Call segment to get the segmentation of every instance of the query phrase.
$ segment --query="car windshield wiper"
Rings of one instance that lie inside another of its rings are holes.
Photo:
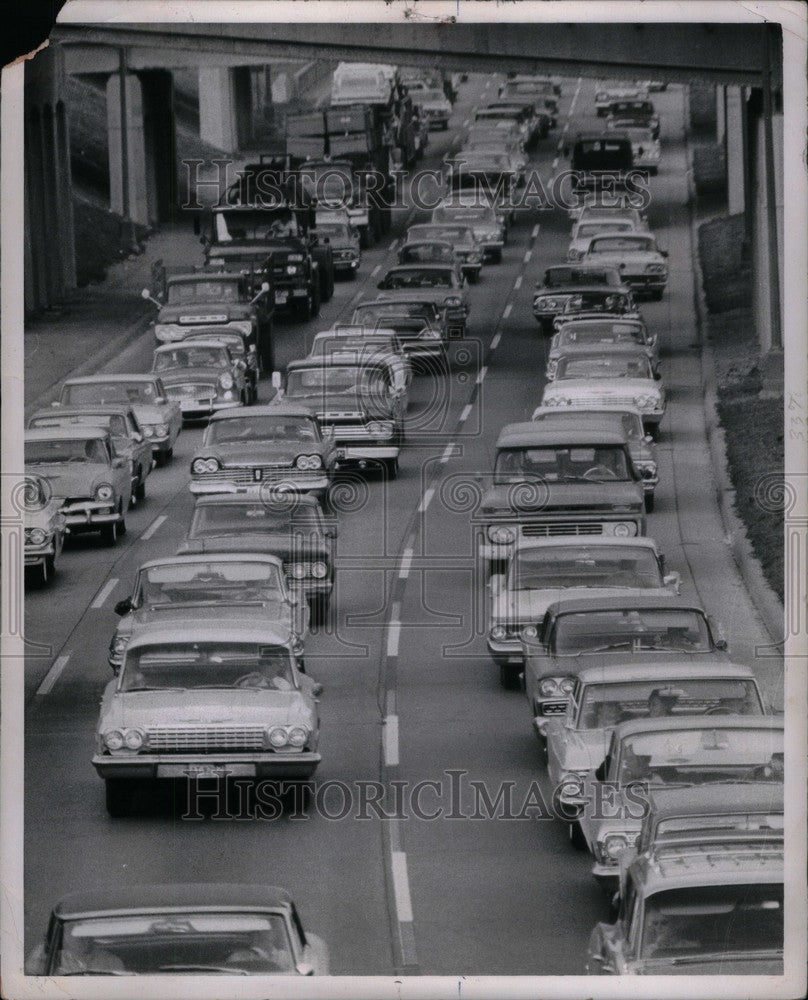
[[[92,975],[115,976],[128,976],[136,974],[123,970],[85,969],[77,971],[54,973],[54,975],[65,976],[79,976]]]
[[[186,687],[168,687],[158,686],[139,685],[122,689],[122,693],[127,693],[149,691],[174,692],[184,692],[188,690]]]
[[[250,974],[245,970],[240,968],[236,968],[212,965],[196,964],[172,964],[158,966],[158,971],[163,972],[208,972],[232,975],[240,975],[245,976]]]

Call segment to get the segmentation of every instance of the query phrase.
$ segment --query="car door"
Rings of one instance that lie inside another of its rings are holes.
[[[131,501],[132,493],[132,486],[130,458],[116,455],[111,438],[107,437],[102,443],[106,462],[109,468],[112,484],[116,495],[121,501],[123,513],[127,510]]]
[[[142,470],[141,475],[142,480],[146,479],[153,466],[152,446],[143,434],[134,412],[130,410],[125,418],[130,439],[133,444],[133,458]]]
[[[180,403],[168,397],[164,386],[161,379],[155,378],[156,395],[155,399],[164,401],[160,405],[164,407],[165,417],[165,421],[169,427],[169,435],[172,448],[180,432],[182,424],[182,417]]]

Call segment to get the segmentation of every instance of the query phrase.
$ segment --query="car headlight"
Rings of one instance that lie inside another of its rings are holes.
[[[620,833],[611,833],[606,835],[603,842],[603,854],[609,859],[616,860],[621,852],[629,846],[629,838],[626,834]]]
[[[559,795],[562,800],[569,800],[580,799],[583,793],[583,778],[579,773],[572,771],[567,771],[562,774],[559,784]]]
[[[507,634],[507,629],[502,625],[496,625],[491,628],[490,633],[491,638],[495,640],[501,640],[506,638]]]
[[[288,735],[288,742],[291,746],[298,747],[304,747],[308,741],[311,732],[305,727],[299,726],[295,726],[290,729]]]
[[[515,538],[515,532],[511,528],[504,526],[492,526],[488,528],[488,537],[490,541],[500,544],[509,544],[514,542]]]
[[[657,404],[657,397],[650,395],[641,395],[634,398],[634,402],[637,408],[641,410],[653,409]]]
[[[660,274],[664,273],[666,269],[664,264],[653,263],[646,265],[645,270],[646,273],[655,274]]]
[[[223,373],[219,378],[219,383],[223,389],[232,389],[234,382],[232,375],[229,373]]]
[[[655,462],[638,462],[634,464],[643,478],[653,478],[657,472],[657,466]]]
[[[111,645],[111,652],[114,654],[120,654],[124,652],[129,642],[129,637],[116,635],[113,638]]]
[[[294,464],[296,468],[302,471],[306,471],[311,468],[310,463],[310,457],[307,455],[299,455],[295,460]]]
[[[392,433],[392,425],[388,422],[372,421],[367,424],[367,429],[370,434],[376,436],[390,436]]]
[[[559,307],[559,301],[553,298],[544,298],[540,300],[540,301],[543,308],[551,309],[555,309]]]
[[[289,736],[286,730],[280,727],[275,727],[269,731],[268,738],[269,742],[272,747],[279,748],[287,745],[289,741]]]
[[[286,270],[287,275],[293,276],[298,273],[298,267],[295,265],[289,264],[291,265],[287,265]]]
[[[537,625],[531,624],[523,627],[520,631],[520,637],[529,641],[538,637],[538,630]]]
[[[575,249],[569,249],[568,252],[568,260],[572,261],[576,261],[580,259],[584,256],[583,252]]]
[[[155,432],[157,436],[164,436],[168,434],[169,430],[168,424],[161,423],[155,426]]]
[[[103,741],[105,746],[110,750],[118,750],[122,748],[124,744],[124,738],[123,734],[120,730],[114,729],[106,731],[103,735]]]
[[[154,436],[155,432],[155,428],[150,425],[142,425],[142,429],[144,437],[148,438]]]
[[[144,735],[142,731],[138,729],[127,729],[124,733],[124,744],[127,749],[136,750],[142,746],[144,741]]]
[[[556,693],[558,689],[558,680],[551,678],[546,678],[540,682],[539,689],[540,696],[547,697]]]
[[[301,563],[294,563],[291,567],[290,571],[293,578],[298,579],[304,578],[307,574],[307,568],[305,564]]]
[[[565,677],[560,680],[559,687],[562,692],[567,694],[572,692],[575,683],[573,678],[569,677]]]
[[[95,488],[95,499],[101,501],[109,501],[113,499],[114,494],[113,487],[108,484],[101,484]]]
[[[456,307],[462,304],[461,298],[457,296],[449,296],[444,301],[445,306]]]
[[[630,537],[636,535],[636,524],[625,522],[617,522],[613,528],[613,535],[619,537]]]
[[[215,458],[209,458],[205,460],[205,471],[208,473],[214,473],[218,471],[221,467],[219,460]]]
[[[318,579],[322,579],[325,578],[328,572],[328,568],[325,562],[321,561],[314,562],[310,568],[311,575]]]
[[[44,544],[48,537],[47,533],[42,529],[36,528],[26,530],[26,540],[35,545],[40,545]]]

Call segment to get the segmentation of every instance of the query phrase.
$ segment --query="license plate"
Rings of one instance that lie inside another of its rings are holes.
[[[230,764],[164,764],[158,765],[157,778],[191,778],[196,779],[215,778],[219,779],[226,776],[245,777],[255,777],[255,764],[232,763]]]
[[[279,290],[275,292],[275,304],[285,304],[288,299],[288,291],[282,290],[284,291]]]
[[[194,400],[181,400],[180,405],[182,411],[200,408],[204,404],[200,401]]]
[[[262,479],[263,473],[261,468],[254,468],[253,471],[253,481],[261,481]]]
[[[346,456],[346,448],[337,448],[336,455],[337,459],[344,459]]]

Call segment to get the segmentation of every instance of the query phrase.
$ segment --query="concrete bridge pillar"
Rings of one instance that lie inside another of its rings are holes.
[[[64,99],[65,81],[63,54],[59,45],[51,45],[26,63],[24,138],[25,167],[25,312],[51,307],[75,287],[76,277],[68,124]]]
[[[230,154],[249,144],[252,133],[251,123],[252,115],[252,90],[251,67],[201,67],[199,71],[199,105],[200,139]]]
[[[729,214],[737,214],[746,211],[746,170],[747,138],[745,97],[741,86],[726,86],[725,138],[728,209]]]

